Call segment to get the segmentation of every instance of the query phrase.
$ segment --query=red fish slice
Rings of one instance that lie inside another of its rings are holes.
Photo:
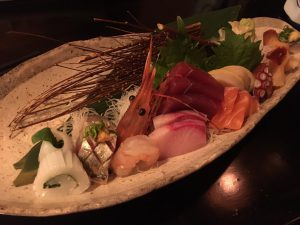
[[[221,106],[222,101],[224,96],[224,87],[215,80],[212,76],[205,72],[195,67],[184,62],[179,62],[181,63],[176,64],[174,68],[170,70],[165,81],[160,85],[159,93],[164,95],[173,97],[179,100],[178,102],[171,98],[167,98],[163,100],[158,110],[158,114],[168,113],[186,109],[190,109],[185,105],[180,102],[182,102],[201,112],[205,114],[210,118],[216,114]]]

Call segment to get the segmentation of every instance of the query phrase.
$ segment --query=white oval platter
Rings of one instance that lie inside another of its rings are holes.
[[[0,214],[35,216],[44,216],[65,214],[107,207],[118,204],[143,195],[186,176],[208,164],[229,150],[254,128],[257,123],[275,106],[280,102],[299,80],[300,74],[299,69],[287,75],[286,85],[274,92],[273,96],[262,104],[260,110],[249,118],[243,127],[238,131],[217,136],[209,144],[202,148],[187,154],[172,158],[160,165],[147,171],[124,178],[115,178],[106,185],[95,186],[81,195],[74,195],[50,200],[36,198],[31,185],[16,188],[13,185],[13,181],[19,172],[13,168],[13,164],[25,154],[31,147],[30,138],[33,132],[47,125],[52,126],[51,122],[42,123],[24,130],[14,139],[9,138],[10,132],[8,126],[9,122],[15,117],[16,112],[28,104],[33,99],[52,84],[57,82],[66,76],[70,76],[73,72],[54,65],[79,57],[85,53],[66,44],[23,63],[0,78],[0,127],[0,161],[1,165],[0,180]],[[255,18],[258,36],[267,28],[282,28],[286,23],[278,19],[266,18]],[[97,38],[89,40],[74,42],[78,44],[98,48],[102,46],[111,46],[115,43],[114,38]],[[55,122],[63,121],[62,117]]]

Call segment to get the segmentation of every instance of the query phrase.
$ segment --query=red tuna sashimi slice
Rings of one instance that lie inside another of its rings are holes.
[[[231,113],[227,118],[225,124],[225,128],[228,128],[233,130],[237,130],[241,128],[242,127],[248,113],[251,101],[251,97],[249,93],[246,91],[240,91],[237,99],[233,109]]]
[[[165,81],[161,85],[158,94],[162,94],[166,96],[170,96],[171,98],[166,97],[162,101],[158,109],[157,114],[158,116],[160,114],[173,112],[181,110],[188,110],[192,109],[184,104],[186,104],[199,111],[205,114],[210,118],[215,115],[221,106],[222,101],[224,96],[224,87],[220,84],[209,74],[186,63],[183,62],[176,64],[174,68],[170,70]],[[179,101],[172,100],[172,97],[178,99]]]
[[[223,100],[224,87],[209,74],[208,73],[197,68],[184,62],[179,62],[170,70],[167,76],[166,82],[173,82],[172,80],[168,81],[168,79],[174,78],[178,81],[184,83],[176,86],[177,88],[181,89],[181,93],[193,92],[202,94],[212,98],[216,98],[218,100]],[[172,87],[170,93],[175,91],[177,95],[179,91],[176,91],[176,87]],[[183,91],[184,84],[188,90],[184,89]],[[182,80],[179,79],[181,76]]]
[[[232,111],[234,107],[235,103],[239,93],[239,88],[235,87],[226,87],[224,91],[224,99],[222,103],[221,108],[218,112],[211,120],[212,124],[219,129],[224,129],[225,127],[225,123],[228,116]]]
[[[202,147],[207,144],[206,126],[204,121],[198,120],[183,120],[183,121],[171,123],[172,124],[165,125],[153,131],[149,136],[152,141],[157,145],[160,151],[160,156],[159,160],[163,160],[172,157],[184,154],[198,149]]]
[[[175,76],[171,76],[166,80],[165,87],[165,93],[167,93],[172,96],[174,95],[190,93],[196,93],[204,95],[210,98],[212,98],[221,101],[223,100],[223,95],[217,93],[223,93],[223,88],[222,86],[220,90],[216,90],[216,88],[215,87],[211,87],[211,84],[208,84],[204,82],[194,81],[188,77]]]
[[[220,108],[221,106],[221,102],[217,101],[216,99],[208,98],[208,97],[204,95],[191,93],[188,93],[184,95],[176,95],[172,97],[178,100],[177,101],[171,98],[165,98],[162,102],[158,111],[158,114],[164,114],[178,111],[182,110],[191,109],[184,104],[186,104],[196,110],[205,114],[210,118],[216,114]]]
[[[153,120],[154,128],[156,129],[168,124],[175,122],[178,122],[184,120],[191,119],[205,121],[206,123],[207,119],[207,118],[205,114],[201,114],[190,110],[185,110],[181,111],[173,113],[162,114],[153,118]]]

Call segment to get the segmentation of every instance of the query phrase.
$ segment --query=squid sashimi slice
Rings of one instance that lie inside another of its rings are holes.
[[[172,124],[165,125],[153,131],[149,136],[158,147],[160,151],[160,156],[159,160],[163,160],[172,157],[184,154],[198,149],[204,146],[207,142],[206,125],[204,121],[198,120],[183,120],[183,121],[171,123]]]
[[[160,106],[159,113],[157,114],[164,114],[178,111],[183,110],[190,109],[184,104],[186,104],[200,112],[205,114],[210,118],[217,113],[221,106],[221,102],[220,102],[216,100],[200,94],[189,93],[187,94],[181,95],[177,95],[173,96],[173,97],[178,100],[175,100],[171,98],[167,98],[163,100]]]
[[[228,116],[232,111],[234,107],[235,103],[239,93],[239,88],[235,87],[226,87],[224,91],[224,99],[222,103],[222,106],[220,110],[211,120],[212,124],[218,128],[219,129],[224,129],[225,127],[225,123]]]
[[[144,135],[135,135],[137,136],[132,136],[126,139],[121,144],[119,148],[112,158],[111,162],[111,166],[115,174],[118,176],[124,177],[132,174],[138,172],[136,171],[145,170],[151,168],[157,161],[159,157],[159,149],[156,145],[148,136]]]
[[[182,110],[184,111],[180,111],[172,113],[162,114],[155,117],[153,119],[154,128],[157,129],[165,125],[170,124],[174,122],[178,122],[184,120],[191,119],[205,121],[206,123],[207,119],[207,116],[204,114],[198,113],[191,110]]]
[[[191,65],[184,62],[178,62],[169,72],[166,80],[168,83],[168,79],[174,77],[178,77],[185,78],[182,80],[188,80],[191,84],[195,85],[194,89],[191,85],[186,87],[190,89],[190,92],[194,92],[203,94],[209,97],[217,99],[221,101],[223,98],[224,87],[215,80],[211,75],[204,71]],[[200,89],[196,88],[198,85],[202,87]],[[183,91],[186,93],[188,90]]]
[[[89,178],[84,169],[80,161],[77,157],[68,146],[64,144],[64,147],[60,149],[55,148],[50,142],[43,141],[41,148],[41,154],[43,154],[39,156],[40,161],[37,175],[34,181],[33,185],[33,189],[38,197],[47,197],[51,198],[56,197],[62,197],[66,195],[83,193],[90,186],[90,182]],[[64,137],[64,143],[72,142],[71,141],[67,141]]]
[[[73,160],[73,152],[74,146],[71,138],[65,133],[56,131],[57,130],[51,129],[51,131],[58,140],[63,140],[64,144],[63,149],[62,147],[62,152],[64,159],[65,163],[70,166],[72,166]],[[52,144],[46,141],[45,140],[42,144],[39,154],[39,158],[38,159],[40,163],[49,153],[55,152],[58,149],[54,147],[53,146]]]
[[[69,149],[57,149],[49,142],[44,141],[41,148],[49,148],[49,154],[44,153],[43,157],[39,165],[38,172],[33,184],[33,189],[38,197],[44,197],[52,198],[57,197],[62,197],[67,195],[76,194],[80,194],[90,187],[90,182],[89,178],[82,166],[80,161],[75,154],[71,152],[72,161],[70,164],[69,160],[66,160],[64,152],[67,151],[72,151]]]

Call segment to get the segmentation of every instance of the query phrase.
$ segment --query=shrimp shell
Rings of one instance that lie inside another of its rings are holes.
[[[150,42],[150,46],[145,65],[141,86],[135,98],[132,102],[122,118],[121,119],[117,127],[117,133],[118,137],[117,142],[117,146],[127,138],[133,136],[146,133],[148,129],[150,123],[151,117],[151,103],[153,95],[153,83],[155,75],[155,69],[151,68],[152,47],[153,43],[151,37]]]

